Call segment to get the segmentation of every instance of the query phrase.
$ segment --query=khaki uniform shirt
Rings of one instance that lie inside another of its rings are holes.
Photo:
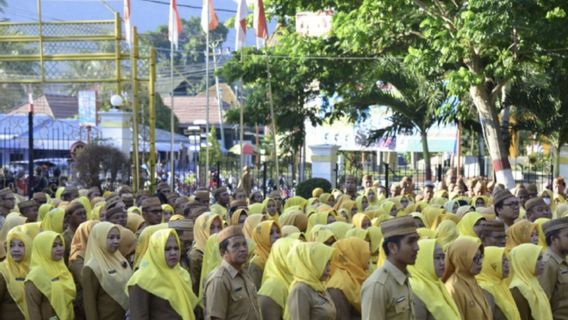
[[[408,275],[404,273],[387,260],[382,267],[374,271],[368,279],[363,284],[361,293],[362,309],[362,319],[367,320],[376,320],[380,319],[399,320],[415,319],[414,307],[414,303],[408,278]]]
[[[568,264],[565,259],[564,259],[548,249],[543,256],[543,260],[545,264],[543,273],[539,277],[539,281],[542,287],[550,301],[552,312],[554,319],[568,319]]]
[[[208,278],[204,286],[205,297],[204,295],[205,319],[210,319],[215,318],[227,320],[235,319],[250,320],[261,320],[260,308],[258,304],[257,290],[252,281],[245,270],[237,270],[223,259],[220,266],[216,268]]]
[[[336,320],[336,310],[333,302],[327,291],[319,292],[313,289],[309,285],[299,282],[292,287],[287,300],[287,305],[289,316],[291,320]]]

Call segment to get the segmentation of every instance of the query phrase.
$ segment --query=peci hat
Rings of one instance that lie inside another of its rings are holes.
[[[154,196],[153,197],[149,197],[145,199],[144,200],[142,203],[142,211],[146,211],[148,209],[152,207],[160,207],[161,209],[161,203],[159,198]]]
[[[509,190],[505,189],[498,189],[494,192],[493,196],[494,202],[493,200],[494,206],[498,206],[507,199],[514,197],[514,196]]]
[[[496,219],[492,219],[494,220],[485,220],[481,222],[481,229],[486,232],[505,232],[505,226],[504,221]]]
[[[220,243],[228,239],[236,236],[240,236],[244,237],[244,234],[241,226],[230,226],[226,228],[225,228],[218,233],[218,238]]]
[[[553,231],[559,230],[563,229],[568,228],[568,217],[564,217],[562,218],[554,219],[547,222],[542,225],[542,228],[545,235]]]
[[[547,206],[543,199],[540,197],[534,197],[536,198],[532,198],[526,201],[525,205],[525,209],[527,212],[536,207],[536,206],[543,205]]]
[[[416,225],[412,216],[406,216],[397,218],[387,220],[381,223],[380,227],[383,234],[384,239],[395,236],[402,236],[410,234],[416,233]]]
[[[32,199],[33,200],[28,200],[20,202],[18,205],[19,210],[21,211],[25,209],[33,207],[37,207],[37,202]]]

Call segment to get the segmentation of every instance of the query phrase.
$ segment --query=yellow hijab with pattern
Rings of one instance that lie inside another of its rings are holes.
[[[31,264],[31,269],[24,281],[31,281],[35,286],[49,301],[59,319],[74,319],[73,301],[76,295],[76,287],[72,276],[64,262],[63,258],[57,261],[52,259],[52,247],[56,239],[59,238],[64,246],[65,243],[63,237],[58,233],[51,231],[43,231],[34,238],[32,247]]]
[[[197,298],[191,288],[191,280],[188,272],[181,267],[179,263],[170,268],[167,264],[165,257],[165,250],[167,242],[170,237],[174,237],[179,247],[180,245],[179,239],[174,229],[167,228],[156,231],[150,238],[148,249],[141,263],[139,268],[132,276],[127,284],[127,288],[131,286],[137,285],[144,290],[152,294],[168,301],[173,309],[179,314],[182,319],[194,320],[194,315],[193,310],[197,303]]]
[[[27,305],[25,301],[24,281],[29,270],[32,247],[32,240],[23,232],[13,230],[8,233],[6,242],[7,250],[6,259],[0,263],[0,274],[4,277],[8,292],[26,319],[29,318],[27,309]],[[23,242],[25,250],[23,259],[19,262],[15,262],[11,254],[10,243],[13,240],[18,240]]]
[[[419,248],[418,254],[414,265],[408,266],[408,270],[411,276],[410,281],[412,292],[418,296],[423,301],[425,306],[435,319],[460,319],[461,317],[458,309],[453,299],[447,290],[444,284],[437,275],[434,266],[434,253],[436,246],[436,240],[432,239],[425,239],[418,242]]]
[[[542,247],[529,243],[525,243],[517,246],[512,249],[509,255],[511,262],[511,283],[508,288],[517,288],[519,290],[530,306],[532,318],[542,320],[549,320],[553,319],[551,309],[548,297],[542,288],[535,274],[536,263],[543,249]]]
[[[107,244],[107,236],[111,230],[116,229],[120,234],[120,230],[117,225],[105,221],[97,223],[92,229],[87,244],[84,267],[85,265],[92,269],[100,284],[103,290],[126,310],[128,310],[128,297],[123,289],[132,274],[132,270],[126,259],[122,255],[119,249],[112,253],[108,251]]]

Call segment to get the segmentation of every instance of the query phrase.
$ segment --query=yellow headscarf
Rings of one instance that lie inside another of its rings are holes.
[[[276,226],[280,233],[280,228],[277,223],[271,220],[261,222],[255,228],[255,230],[252,235],[252,239],[255,243],[255,254],[250,263],[254,263],[262,269],[264,269],[265,264],[267,260],[272,246],[271,241],[271,231],[273,226]]]
[[[96,224],[91,231],[87,245],[84,267],[85,265],[92,269],[100,284],[103,290],[126,310],[129,308],[128,297],[125,292],[124,288],[129,279],[132,274],[132,270],[126,260],[118,250],[111,254],[107,248],[107,236],[112,229],[118,230],[120,236],[120,230],[116,225],[105,221]]]
[[[303,233],[296,227],[291,225],[285,225],[281,227],[282,237],[286,237],[295,239],[299,239],[303,236],[305,240],[305,237]]]
[[[278,211],[278,209],[276,209],[276,212],[272,215],[267,212],[267,207],[269,202],[271,201],[275,202],[275,206],[276,205],[276,201],[274,199],[270,198],[267,198],[263,201],[262,206],[262,211],[269,220],[273,220],[278,221],[280,214]],[[288,209],[290,208],[289,206]]]
[[[58,200],[62,199],[61,198],[62,193],[65,191],[65,187],[58,187],[55,194],[55,198]]]
[[[230,218],[229,224],[232,225],[239,225],[239,221],[241,216],[243,215],[246,217],[248,217],[248,213],[246,209],[236,209],[232,214]],[[246,221],[246,218],[245,219]]]
[[[168,301],[170,305],[180,316],[183,319],[194,320],[194,315],[193,310],[197,303],[197,298],[191,288],[191,280],[187,271],[178,264],[171,268],[167,265],[165,257],[165,248],[169,237],[175,237],[179,247],[180,243],[175,230],[169,228],[156,231],[151,237],[149,243],[148,250],[143,259],[138,270],[132,276],[128,282],[127,287],[137,285],[144,290],[156,296]]]
[[[263,274],[262,284],[257,294],[271,298],[276,303],[284,310],[286,307],[286,303],[289,291],[288,290],[293,280],[293,276],[287,260],[287,256],[293,246],[301,242],[299,240],[288,238],[283,238],[276,241],[273,245],[265,266]]]
[[[319,197],[320,204],[324,204],[328,205],[329,204],[329,200],[332,196],[332,194],[330,193],[322,193]]]
[[[568,215],[568,204],[566,203],[562,203],[557,205],[555,215],[556,218],[561,218],[567,215]]]
[[[457,230],[457,226],[456,223],[450,220],[445,220],[440,223],[436,229],[436,239],[442,248],[445,253],[448,247],[454,240],[458,238],[459,234]]]
[[[421,212],[423,220],[424,223],[426,228],[428,228],[432,230],[436,230],[437,226],[441,223],[442,218],[444,214],[444,209],[438,208],[431,206],[426,206]]]
[[[83,196],[82,196],[78,198],[78,201],[82,204],[86,211],[86,215],[88,220],[93,220],[94,218],[92,210],[91,202],[90,201],[87,197]]]
[[[511,261],[511,283],[509,288],[517,288],[527,301],[530,307],[533,319],[545,320],[549,320],[553,319],[551,308],[548,297],[542,288],[535,274],[536,263],[543,249],[542,247],[529,243],[525,243],[517,246],[511,250],[509,257]]]
[[[252,240],[252,234],[256,226],[261,222],[267,219],[265,215],[249,215],[245,221],[244,225],[243,226],[243,235],[244,233],[246,239],[248,240]]]
[[[530,243],[532,235],[537,226],[528,220],[523,219],[516,222],[510,227],[506,231],[506,252],[510,252],[513,248],[521,244],[526,243]]]
[[[364,213],[358,213],[354,215],[352,219],[352,223],[354,227],[363,229],[363,223],[366,221],[364,220],[368,220],[368,224],[370,227],[371,223],[371,219]]]
[[[364,195],[359,195],[355,200],[358,212],[362,213],[363,212],[364,212],[366,208],[367,208],[369,204],[368,205],[368,200],[366,196]],[[363,199],[366,199],[367,201],[367,206],[364,210],[363,207],[363,203],[362,205]]]
[[[201,214],[195,221],[194,226],[194,248],[195,248],[203,252],[205,250],[206,242],[210,235],[210,228],[214,220],[220,220],[222,223],[222,219],[219,215],[212,213],[206,213]]]
[[[398,208],[396,203],[390,200],[386,200],[381,203],[380,207],[387,215],[392,217],[391,212],[393,210],[393,206],[398,212]]]
[[[457,239],[449,246],[446,261],[446,268],[443,279],[447,289],[453,298],[461,313],[477,311],[479,307],[479,311],[469,317],[474,318],[492,319],[492,313],[481,288],[477,283],[470,271],[474,257],[482,245],[478,238],[463,236]],[[478,308],[473,308],[476,304]]]
[[[105,202],[98,202],[100,203],[96,203],[91,212],[91,218],[93,218],[89,220],[100,220],[101,212],[102,211],[103,211],[105,206]]]
[[[483,217],[480,213],[476,212],[470,212],[465,215],[457,225],[458,232],[462,236],[478,237],[478,236],[474,230],[474,227],[477,222],[481,219],[483,219]]]
[[[507,281],[503,276],[503,260],[505,253],[505,249],[503,248],[490,246],[485,248],[481,273],[475,277],[479,285],[493,296],[496,304],[506,317],[509,320],[519,320],[521,319],[513,297],[508,287]]]
[[[263,204],[261,203],[255,203],[248,206],[248,211],[250,215],[257,214],[263,214]]]
[[[7,252],[6,259],[0,263],[0,273],[4,278],[8,292],[26,319],[28,319],[27,305],[25,301],[25,289],[24,280],[29,271],[32,246],[32,240],[25,234],[15,230],[13,230],[8,233],[6,242],[7,248]],[[19,240],[23,242],[25,247],[24,256],[20,262],[15,262],[11,254],[10,245],[11,240]]]
[[[70,247],[70,252],[69,261],[73,261],[80,257],[84,259],[85,257],[85,253],[89,236],[94,225],[100,221],[94,220],[89,220],[80,224],[75,233],[72,239]]]
[[[328,288],[335,288],[341,290],[351,305],[357,310],[361,311],[361,302],[360,293],[362,284],[367,277],[367,269],[369,265],[370,253],[369,245],[366,241],[356,238],[351,237],[342,239],[334,243],[333,247],[335,248],[336,252],[331,262],[335,271],[325,286]]]
[[[149,248],[151,238],[153,234],[160,230],[168,228],[168,223],[160,223],[162,224],[152,225],[145,228],[143,230],[139,236],[137,244],[135,251],[133,266],[134,270],[137,270],[144,257],[146,253]]]
[[[359,228],[353,228],[347,231],[349,232],[346,233],[346,237],[354,237],[362,240],[366,240],[368,235],[367,231]]]
[[[318,242],[302,242],[294,246],[288,255],[289,265],[294,267],[291,269],[294,279],[290,288],[291,288],[297,283],[303,283],[309,286],[314,290],[320,292],[325,292],[325,285],[320,279],[324,271],[327,264],[330,260],[333,254],[335,249]]]
[[[53,231],[59,233],[63,233],[64,229],[65,210],[59,208],[55,208],[50,210],[41,222],[41,229],[44,231],[48,230]]]
[[[534,221],[538,235],[538,245],[539,245],[546,249],[548,247],[546,243],[546,237],[542,227],[544,223],[545,223],[551,220],[552,219],[546,218],[539,218]]]
[[[165,219],[165,212],[167,212],[171,213],[171,215],[175,214],[175,210],[174,209],[171,205],[167,204],[163,204],[161,205],[162,209],[162,221],[160,222],[168,222]]]
[[[278,222],[280,226],[289,225],[293,225],[297,227],[301,231],[305,231],[307,228],[308,216],[299,210],[294,210],[289,212],[285,212],[284,214],[279,217]]]
[[[308,240],[323,243],[327,242],[328,240],[332,238],[333,238],[335,242],[337,239],[332,230],[326,225],[316,225],[312,230],[307,236]]]
[[[351,224],[346,222],[341,221],[337,221],[328,225],[328,226],[336,237],[338,239],[344,239],[348,231],[355,227]]]
[[[53,207],[52,205],[48,203],[45,203],[41,205],[38,210],[38,216],[37,221],[42,221],[47,214]]]
[[[311,232],[311,230],[314,226],[319,225],[327,225],[328,223],[328,218],[331,213],[329,212],[316,212],[309,217],[308,220],[307,232]]]
[[[203,254],[203,259],[200,277],[200,280],[198,294],[198,299],[199,303],[203,303],[202,302],[204,291],[204,284],[209,274],[216,268],[220,265],[222,261],[222,257],[220,253],[219,245],[219,241],[218,234],[213,234],[208,238],[206,243],[206,247]]]
[[[1,229],[0,230],[0,242],[4,242],[7,238],[8,233],[15,227],[25,224],[27,218],[21,215],[20,213],[16,212],[10,212],[6,217],[3,224]]]
[[[370,207],[378,207],[379,205],[379,197],[376,189],[371,187],[372,188],[366,188],[365,191],[364,195],[366,196]],[[369,195],[368,197],[370,191],[374,192],[375,196],[375,200],[373,201],[369,200]]]
[[[307,200],[304,198],[300,196],[295,196],[287,199],[285,202],[283,210],[285,210],[293,206],[298,206],[303,210],[304,210],[307,204]]]
[[[434,266],[434,253],[436,246],[436,240],[430,239],[418,240],[419,249],[415,264],[414,266],[408,266],[408,270],[411,276],[410,281],[412,292],[418,296],[423,301],[425,306],[435,319],[460,319],[461,317],[458,308],[453,299],[447,290],[444,284],[437,275]]]
[[[40,233],[41,229],[41,223],[36,221],[37,222],[30,222],[20,225],[17,226],[13,228],[23,232],[27,235],[33,240]]]
[[[141,226],[144,222],[145,221],[143,217],[136,213],[135,212],[137,208],[136,207],[132,207],[127,210],[127,228],[131,230],[132,232],[136,233]]]
[[[73,301],[76,295],[76,290],[74,280],[63,259],[56,261],[52,260],[52,247],[55,240],[59,238],[63,245],[65,244],[63,237],[58,233],[51,231],[43,231],[37,235],[33,241],[33,246],[31,258],[31,269],[24,281],[31,281],[35,286],[49,301],[59,319],[74,319]]]

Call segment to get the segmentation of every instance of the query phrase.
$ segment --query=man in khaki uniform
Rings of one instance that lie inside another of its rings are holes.
[[[381,229],[384,236],[383,248],[387,256],[385,263],[370,276],[363,284],[361,294],[362,310],[361,314],[363,320],[387,319],[392,320],[415,319],[414,304],[406,267],[414,264],[417,256],[419,235],[417,233],[413,218],[408,216],[385,221],[381,225]]]
[[[223,319],[261,320],[260,308],[258,304],[257,289],[254,285],[252,280],[243,268],[247,261],[248,257],[248,248],[247,243],[241,228],[237,226],[231,226],[222,230],[218,235],[220,243],[219,247],[223,260],[220,266],[213,270],[211,274],[206,281],[204,287],[205,294],[204,298],[205,316],[206,320]]]
[[[542,287],[549,299],[554,319],[559,320],[568,319],[568,264],[565,257],[568,253],[568,217],[558,219],[552,220],[543,224],[543,228],[546,238],[546,242],[549,247],[544,254],[543,259],[545,265],[543,273],[539,277],[539,281]]]

